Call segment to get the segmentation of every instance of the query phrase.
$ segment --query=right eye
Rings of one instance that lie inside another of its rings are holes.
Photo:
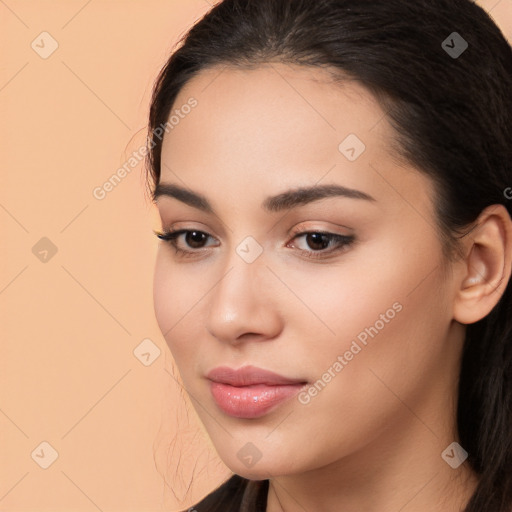
[[[208,241],[208,238],[214,238],[210,235],[202,231],[196,230],[179,229],[179,230],[159,232],[154,231],[155,235],[160,239],[168,243],[175,248],[177,254],[184,256],[191,256],[199,252],[205,252],[198,250],[205,248],[204,243]],[[185,242],[185,248],[180,247],[179,240],[183,236],[182,242]]]

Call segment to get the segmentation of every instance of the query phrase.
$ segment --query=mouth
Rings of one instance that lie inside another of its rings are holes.
[[[304,380],[288,378],[275,373],[252,366],[246,366],[236,370],[226,367],[218,367],[208,373],[207,377],[210,381],[210,390],[217,405],[223,412],[233,417],[251,419],[261,417],[295,395],[308,383]]]

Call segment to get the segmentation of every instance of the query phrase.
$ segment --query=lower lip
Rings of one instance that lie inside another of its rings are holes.
[[[239,418],[255,418],[263,416],[269,412],[279,404],[297,394],[305,384],[283,385],[269,385],[261,384],[249,386],[237,387],[226,384],[215,382],[211,382],[211,392],[215,401],[222,411],[231,416]]]

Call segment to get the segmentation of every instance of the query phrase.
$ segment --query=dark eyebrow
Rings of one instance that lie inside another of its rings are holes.
[[[336,196],[371,201],[377,201],[370,195],[361,191],[334,184],[328,185],[317,185],[309,187],[301,187],[287,191],[265,199],[262,204],[263,208],[270,212],[278,212],[284,210],[288,210],[294,207],[304,205],[314,201]],[[158,183],[152,195],[154,203],[161,196],[172,197],[188,205],[208,213],[215,213],[213,208],[205,196],[174,184],[164,183]]]

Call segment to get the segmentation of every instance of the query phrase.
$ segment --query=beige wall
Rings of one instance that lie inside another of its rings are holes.
[[[157,241],[152,232],[159,222],[144,195],[142,163],[125,167],[131,170],[102,200],[93,195],[144,143],[147,108],[152,82],[174,41],[209,7],[207,0],[32,0],[7,0],[0,2],[0,99],[1,139],[0,214],[2,262],[0,274],[0,511],[141,511],[176,510],[181,507],[154,467],[153,447],[170,445],[176,420],[186,412],[171,374],[171,359],[152,313],[152,270]],[[196,435],[199,427],[192,425],[187,437],[185,459],[190,465],[180,468],[184,486],[196,460],[208,469],[199,474],[182,507],[190,504],[229,474],[207,441]],[[481,1],[512,40],[512,0]],[[167,455],[160,448],[156,458],[161,463]],[[170,471],[176,459],[170,446]],[[177,483],[176,492],[182,496],[181,483]],[[59,455],[53,461],[52,449]],[[57,43],[55,53],[47,55]]]

